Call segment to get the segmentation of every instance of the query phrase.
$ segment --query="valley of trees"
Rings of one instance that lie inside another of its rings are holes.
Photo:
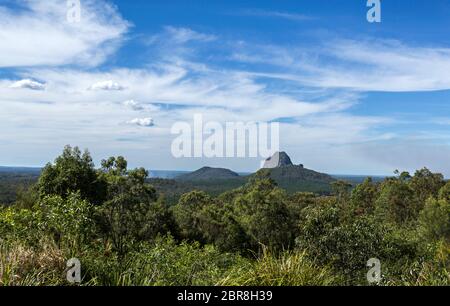
[[[367,285],[368,260],[375,257],[381,261],[382,278],[379,284],[389,286],[450,285],[450,185],[443,177],[424,168],[412,174],[397,171],[393,177],[377,183],[369,179],[355,187],[343,181],[332,182],[333,194],[329,196],[303,192],[289,193],[276,184],[265,170],[260,171],[240,187],[216,196],[197,190],[186,191],[173,205],[167,201],[165,194],[156,190],[147,180],[148,172],[144,169],[128,169],[127,162],[123,157],[112,157],[102,161],[100,168],[96,168],[89,153],[67,146],[56,160],[45,167],[36,183],[21,191],[12,206],[0,206],[0,285],[70,285],[66,279],[66,261],[74,257],[80,260],[82,267],[82,285],[166,285],[242,285],[246,286]]]

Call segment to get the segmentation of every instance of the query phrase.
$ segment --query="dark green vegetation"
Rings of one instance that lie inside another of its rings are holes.
[[[24,194],[24,191],[30,186],[36,182],[40,174],[40,169],[25,168],[14,168],[0,167],[0,203],[6,205],[12,204],[17,198]]]
[[[205,192],[212,196],[217,196],[225,192],[244,186],[256,174],[250,175],[240,175],[228,169],[205,167],[190,173],[165,173],[161,171],[164,176],[173,178],[147,178],[147,182],[154,186],[158,193],[164,194],[166,201],[170,204],[176,204],[182,195],[193,190],[200,190]],[[323,195],[330,195],[332,191],[330,183],[337,179],[341,179],[349,181],[354,185],[364,182],[365,177],[340,177],[334,178],[326,174],[316,172],[305,168],[301,165],[297,166],[293,165],[289,156],[282,151],[279,155],[279,161],[275,168],[261,170],[266,172],[276,183],[290,194],[298,192],[311,192]],[[23,191],[23,186],[28,186],[32,183],[36,182],[40,173],[40,169],[26,168],[5,168],[3,173],[0,166],[0,203],[7,204],[12,204],[16,199],[17,192]],[[157,173],[152,171],[149,175]],[[94,185],[92,189],[97,189]]]
[[[298,166],[294,165],[285,165],[287,166],[282,166],[271,169],[267,169],[259,170],[267,172],[268,176],[275,181],[278,185],[289,193],[293,193],[299,191],[308,192],[312,192],[324,195],[329,195],[331,191],[330,185],[335,179],[326,174],[316,172],[305,168],[301,165]]]
[[[287,153],[281,152],[279,161],[275,168],[261,170],[257,173],[246,176],[240,176],[236,173],[230,170],[226,169],[205,167],[191,173],[181,175],[171,180],[159,179],[150,179],[149,182],[155,187],[157,191],[164,194],[169,204],[176,204],[182,195],[192,190],[198,190],[203,191],[212,196],[217,196],[223,193],[237,188],[242,187],[255,177],[263,175],[267,176],[274,180],[278,185],[290,194],[298,192],[311,192],[323,195],[330,195],[332,191],[330,183],[337,180],[326,174],[316,172],[305,168],[301,165],[293,165]]]
[[[62,155],[44,168],[36,184],[24,191],[11,206],[0,208],[0,285],[66,285],[65,266],[67,260],[74,257],[80,259],[82,266],[82,285],[366,285],[367,261],[371,258],[378,258],[382,264],[382,285],[450,285],[450,185],[441,176],[423,168],[412,176],[404,171],[379,183],[369,179],[355,187],[343,181],[331,181],[332,195],[320,195],[306,192],[288,193],[271,178],[271,171],[263,170],[243,181],[241,186],[215,196],[200,190],[187,190],[174,205],[168,205],[165,195],[149,183],[145,169],[129,170],[124,157],[110,158],[103,161],[99,170],[94,167],[89,153],[66,147]]]
[[[182,181],[207,181],[213,179],[219,179],[223,180],[232,179],[238,179],[239,175],[231,170],[219,168],[204,167],[200,169],[191,173],[186,174],[178,176],[175,180]]]

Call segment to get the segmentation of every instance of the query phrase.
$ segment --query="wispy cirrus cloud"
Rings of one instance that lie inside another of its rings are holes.
[[[188,28],[168,26],[165,29],[166,33],[170,36],[172,41],[176,43],[182,44],[185,43],[192,41],[196,41],[209,42],[216,40],[217,38],[216,36],[209,34],[200,33]]]
[[[238,61],[256,65],[262,63],[271,68],[264,71],[259,70],[254,74],[264,77],[294,82],[302,86],[307,86],[319,88],[333,88],[363,92],[377,91],[382,92],[412,92],[450,90],[450,48],[415,46],[408,45],[396,40],[364,39],[360,40],[336,39],[328,42],[320,42],[315,48],[271,46],[257,46],[247,45],[234,51],[232,59]],[[257,56],[250,56],[253,52]]]
[[[329,45],[328,54],[337,65],[333,67],[329,65],[322,69],[318,69],[318,75],[313,82],[314,85],[346,88],[363,91],[410,92],[446,90],[450,88],[450,49],[446,48],[415,46],[410,46],[394,40],[374,40],[370,41],[338,40]]]
[[[0,67],[57,66],[71,64],[80,64],[94,66],[102,62],[117,49],[129,27],[129,23],[122,18],[115,7],[102,0],[98,1],[90,0],[81,1],[81,22],[69,23],[67,19],[67,8],[66,1],[50,0],[43,1],[35,0],[20,1],[20,6],[14,10],[0,4]]]
[[[264,10],[258,9],[246,9],[248,10],[243,10],[237,14],[246,16],[263,17],[274,18],[278,18],[287,20],[292,21],[308,21],[316,19],[316,18],[308,15],[296,13],[287,12],[279,11]]]

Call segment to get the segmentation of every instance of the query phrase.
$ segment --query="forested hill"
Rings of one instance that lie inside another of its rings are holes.
[[[36,182],[41,172],[41,168],[26,168],[4,167],[0,167],[0,205],[4,204],[8,205],[14,202],[17,198],[17,194],[26,189],[30,186]]]
[[[176,180],[181,181],[196,181],[207,180],[228,179],[234,179],[239,178],[239,174],[236,173],[228,169],[219,168],[203,167],[203,168],[188,174],[181,175],[175,178]]]

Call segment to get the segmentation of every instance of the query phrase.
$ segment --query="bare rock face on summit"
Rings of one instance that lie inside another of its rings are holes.
[[[267,171],[271,178],[276,181],[278,185],[289,191],[303,190],[314,192],[317,190],[322,190],[329,189],[329,184],[335,180],[327,174],[314,171],[306,168],[302,165],[294,165],[288,155],[284,152],[277,152],[272,157],[267,159],[264,164],[263,170]]]
[[[286,152],[276,152],[273,156],[267,159],[266,160],[263,166],[263,168],[268,169],[283,167],[288,166],[292,166],[293,164],[290,158],[287,154]]]

